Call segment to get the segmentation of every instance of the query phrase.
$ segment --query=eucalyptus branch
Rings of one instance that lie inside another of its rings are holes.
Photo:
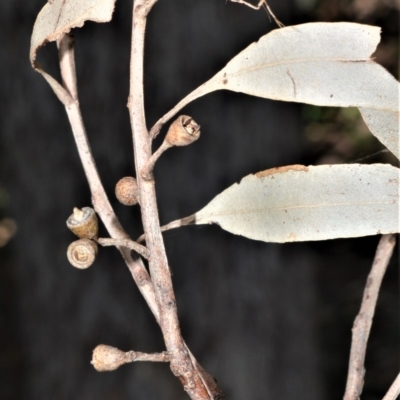
[[[150,131],[150,136],[154,139],[159,133],[164,124],[172,118],[182,109],[187,105],[198,98],[203,96],[215,90],[215,86],[214,88],[213,85],[209,85],[209,80],[203,84],[190,93],[177,104],[161,118],[154,124]],[[260,0],[257,6],[251,4],[244,0],[228,0],[234,3],[237,3],[245,5],[253,9],[258,10],[263,7],[267,12],[273,18],[276,23],[280,28],[284,27],[284,24],[280,22],[271,9],[268,4],[266,0]]]
[[[237,3],[245,5],[250,8],[256,10],[258,10],[263,7],[267,12],[269,16],[270,14],[276,23],[280,28],[284,27],[284,24],[278,20],[274,13],[273,13],[266,0],[260,0],[258,4],[259,5],[254,5],[244,0],[228,0],[233,3]]]
[[[209,86],[207,81],[186,96],[161,118],[154,124],[150,131],[150,136],[154,139],[159,133],[164,124],[168,122],[172,118],[182,109],[187,105],[193,101],[211,92],[216,89]]]
[[[108,198],[102,185],[87,137],[79,106],[74,57],[73,38],[67,34],[62,37],[58,42],[61,74],[64,87],[74,99],[65,104],[67,113],[76,143],[78,151],[91,192],[93,206],[112,238],[118,240],[130,240],[129,236],[123,229],[109,202]],[[158,323],[160,324],[160,318],[159,309],[156,303],[154,289],[149,275],[140,257],[132,257],[130,248],[124,246],[116,245],[130,271],[134,280]],[[210,393],[221,393],[215,382],[214,378],[203,370],[184,343],[186,351],[201,374],[201,378],[210,389]]]
[[[124,177],[117,184],[117,198],[125,205],[140,204],[144,234],[135,243],[121,226],[103,188],[87,138],[79,104],[74,55],[74,45],[70,30],[83,25],[86,21],[107,22],[111,20],[116,0],[105,0],[97,7],[92,7],[88,2],[72,0],[55,1],[49,0],[37,17],[31,37],[30,60],[32,67],[43,76],[65,107],[90,189],[94,208],[75,209],[66,224],[80,239],[70,244],[67,254],[73,266],[83,269],[91,265],[100,245],[118,247],[134,279],[162,330],[166,351],[150,354],[132,351],[126,352],[102,344],[95,349],[92,362],[97,371],[111,371],[128,362],[140,361],[167,362],[193,400],[221,400],[225,398],[215,381],[198,363],[182,338],[171,274],[162,235],[163,231],[193,224],[217,224],[229,232],[265,242],[283,242],[321,240],[372,235],[377,233],[391,234],[399,232],[398,219],[394,218],[399,207],[398,188],[399,169],[387,164],[310,166],[294,165],[262,171],[248,176],[221,193],[195,214],[160,227],[153,169],[160,155],[170,146],[186,146],[199,138],[200,126],[189,116],[181,115],[172,123],[160,148],[153,155],[152,143],[164,124],[180,110],[195,99],[217,90],[228,90],[268,99],[299,102],[325,106],[358,107],[372,133],[398,157],[398,82],[372,61],[370,57],[379,41],[379,27],[345,23],[334,24],[326,23],[305,24],[274,31],[249,46],[230,60],[227,65],[209,80],[190,93],[158,121],[149,132],[146,126],[143,93],[143,66],[146,17],[158,0],[134,0],[133,9],[129,97],[128,104],[133,137],[136,177]],[[380,287],[395,244],[394,235],[386,235],[381,238],[365,288],[360,311],[354,323],[347,383],[344,400],[358,400],[363,387],[365,354]],[[62,84],[41,68],[36,62],[37,50],[47,43],[58,40]],[[283,28],[265,0],[226,0],[257,10],[263,9]],[[383,400],[393,400],[400,394],[400,378],[399,374]],[[98,224],[96,212],[108,230],[110,238],[98,238]],[[142,261],[145,257],[148,261],[151,278]],[[319,81],[324,81],[324,90],[320,91]],[[324,205],[323,213],[315,204]]]
[[[67,113],[79,154],[90,189],[92,196],[92,201],[94,208],[108,231],[111,237],[115,239],[131,239],[123,229],[109,201],[100,179],[97,169],[87,137],[79,106],[74,57],[73,38],[66,33],[58,42],[61,75],[64,87],[69,93],[73,97],[73,101],[65,105]],[[123,246],[117,246],[123,257],[139,289],[157,320],[159,320],[158,310],[150,277],[140,258],[132,258],[130,249]]]
[[[127,358],[132,362],[137,362],[141,361],[141,362],[145,361],[150,362],[169,362],[169,356],[167,352],[155,353],[147,353],[132,351],[130,351],[125,354],[127,354]]]
[[[125,364],[139,361],[158,362],[169,362],[169,356],[167,352],[157,353],[145,353],[133,351],[124,352],[114,347],[102,344],[94,349],[91,363],[97,371],[101,372],[114,370]]]
[[[348,374],[344,400],[358,400],[363,388],[365,370],[364,363],[368,339],[374,314],[381,283],[392,255],[396,240],[394,235],[390,234],[382,236],[378,245],[372,267],[366,283],[360,310],[354,322],[351,348]]]
[[[192,117],[185,115],[180,115],[170,126],[162,144],[158,149],[149,159],[141,171],[142,178],[146,180],[153,180],[153,170],[156,162],[161,155],[168,149],[174,146],[186,146],[196,141],[200,136],[200,126],[194,121]]]
[[[78,91],[76,73],[75,59],[74,54],[74,37],[70,34],[66,34],[61,37],[57,42],[59,53],[59,58],[61,73],[61,78],[63,87],[67,90],[72,99],[76,101],[78,100]]]
[[[170,368],[179,379],[190,397],[195,400],[212,400],[215,396],[211,391],[192,358],[181,335],[174,292],[163,240],[160,229],[154,179],[143,179],[141,172],[149,162],[152,154],[151,149],[151,139],[146,127],[144,108],[143,79],[143,68],[144,42],[147,14],[156,1],[152,0],[140,0],[134,2],[130,74],[130,92],[128,104],[133,134],[133,138],[137,179],[141,202],[142,221],[147,240],[146,241],[147,247],[150,252],[149,266],[157,303],[160,315],[160,324],[163,334],[166,347],[170,357]]]
[[[142,178],[146,180],[150,180],[153,179],[153,172],[155,164],[161,155],[168,149],[172,147],[173,146],[166,141],[164,141],[161,145],[157,150],[157,151],[152,154],[147,163],[142,170],[141,173]]]
[[[396,400],[400,394],[400,372],[389,389],[387,393],[382,400]]]
[[[195,215],[193,215],[173,221],[165,225],[161,226],[160,230],[163,232],[174,229],[182,227],[191,225],[195,223]],[[145,234],[142,234],[136,241],[137,243],[141,243],[146,240],[146,238]]]
[[[259,5],[254,5],[246,1],[242,0],[228,0],[233,3],[237,3],[245,5],[250,8],[254,10],[258,10],[262,7],[266,6],[266,1],[264,0],[260,0],[258,4]]]
[[[104,247],[109,246],[119,246],[129,248],[129,249],[134,251],[141,255],[143,257],[147,259],[149,258],[149,253],[147,249],[143,246],[132,240],[126,239],[101,238],[99,238],[98,240],[97,238],[97,243]]]

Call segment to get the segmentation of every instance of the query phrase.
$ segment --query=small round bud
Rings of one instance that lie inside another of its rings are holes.
[[[172,123],[164,140],[172,146],[185,146],[190,144],[197,140],[200,136],[200,126],[189,116],[181,115]]]
[[[128,176],[120,179],[116,185],[115,192],[116,196],[120,203],[127,206],[132,206],[138,203],[138,199],[139,195],[137,183],[136,178]]]
[[[96,258],[98,249],[97,244],[93,241],[89,239],[81,239],[71,243],[68,248],[67,252],[67,256],[70,263],[75,267],[79,269],[84,269],[88,268],[92,265]]]
[[[95,211],[89,207],[85,207],[81,210],[75,207],[73,210],[73,214],[68,218],[67,222],[67,226],[74,234],[80,238],[90,239],[97,238],[98,232],[98,222],[97,217]]]
[[[101,372],[114,370],[118,368],[130,360],[126,360],[126,353],[116,348],[106,345],[99,345],[94,349],[91,363],[97,371]]]

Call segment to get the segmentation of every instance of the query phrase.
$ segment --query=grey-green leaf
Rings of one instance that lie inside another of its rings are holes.
[[[111,20],[116,0],[54,0],[47,2],[38,15],[33,30],[31,39],[30,58],[32,66],[35,67],[36,54],[39,48],[47,42],[51,42],[57,40],[64,34],[69,32],[72,28],[81,27],[88,20],[99,22],[107,22]]]
[[[343,165],[306,166],[296,165],[272,169],[246,176],[239,184],[234,184],[216,197],[205,207],[195,214],[195,224],[218,224],[223,229],[235,234],[244,236],[248,238],[268,242],[280,242],[311,241],[364,236],[399,232],[399,169],[385,164],[364,165],[358,164]]]
[[[197,98],[213,91],[225,89],[271,99],[305,103],[322,106],[359,107],[362,115],[371,132],[393,153],[400,159],[399,124],[400,120],[399,103],[400,86],[394,77],[370,58],[380,40],[380,28],[371,26],[352,23],[309,23],[275,30],[260,38],[258,42],[252,44],[235,57],[216,75],[190,94],[176,106],[175,111]]]

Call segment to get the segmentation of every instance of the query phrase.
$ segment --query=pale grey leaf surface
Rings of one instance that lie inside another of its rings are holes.
[[[235,57],[218,73],[210,80],[193,92],[193,99],[213,91],[225,89],[271,99],[306,103],[321,106],[360,107],[364,120],[373,134],[400,159],[399,132],[399,82],[382,67],[372,60],[371,56],[380,40],[380,28],[372,26],[350,23],[309,23],[275,30],[260,38],[258,42],[252,44]]]
[[[89,20],[97,22],[107,22],[111,20],[116,0],[54,0],[48,2],[41,10],[35,22],[31,38],[30,59],[33,67],[36,56],[37,50],[47,42],[55,41],[60,38],[63,34],[67,33],[73,28],[82,27],[85,21]]]
[[[306,166],[296,165],[272,169],[246,176],[239,184],[234,184],[216,197],[205,207],[195,214],[195,224],[217,224],[226,231],[252,239],[268,242],[282,242],[310,241],[364,236],[399,232],[399,169],[385,164],[364,165],[360,164]]]
[[[398,158],[400,159],[400,147],[399,124],[399,113],[397,112],[387,111],[369,108],[360,107],[359,109],[363,118],[370,130],[380,141],[384,145]]]

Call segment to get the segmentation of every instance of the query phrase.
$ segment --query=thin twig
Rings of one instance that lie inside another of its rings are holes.
[[[182,109],[187,105],[193,101],[217,89],[213,86],[208,84],[210,82],[208,81],[203,84],[194,90],[185,97],[169,111],[161,118],[154,124],[150,131],[150,135],[153,140],[159,133],[164,124],[172,118]]]
[[[109,202],[99,177],[97,170],[87,138],[77,98],[76,75],[74,67],[74,52],[72,38],[68,35],[64,35],[62,39],[58,42],[60,55],[60,66],[63,83],[68,92],[74,95],[74,101],[65,104],[67,113],[72,129],[81,161],[87,178],[92,195],[92,202],[95,209],[108,231],[111,237],[118,239],[130,239],[126,232],[124,231]],[[161,324],[159,310],[155,299],[155,295],[152,283],[148,273],[141,259],[132,257],[128,248],[119,246],[119,249],[138,287],[149,306],[158,323]],[[210,393],[221,393],[214,380],[209,374],[204,373],[202,378],[210,389]],[[194,361],[195,359],[190,352],[185,343],[184,344],[185,350]],[[68,57],[63,53],[69,52]],[[65,41],[69,43],[62,43]]]
[[[344,400],[358,400],[363,388],[365,370],[364,363],[368,339],[371,327],[381,283],[394,249],[396,241],[396,237],[390,234],[382,236],[378,245],[372,267],[365,286],[361,308],[354,322],[351,348],[348,374]]]
[[[109,246],[119,246],[128,248],[136,252],[142,256],[147,259],[149,258],[149,253],[147,249],[145,247],[134,241],[129,239],[122,239],[104,238],[100,238],[96,240],[100,245],[104,247]]]
[[[210,84],[215,78],[215,76],[197,88],[190,93],[177,104],[161,118],[158,120],[150,130],[150,135],[153,140],[159,133],[164,124],[176,115],[180,110],[193,101],[213,91],[217,90],[216,84]],[[279,21],[269,6],[266,0],[260,0],[259,4],[256,6],[253,5],[244,0],[229,0],[229,1],[245,5],[253,9],[258,10],[263,6],[266,10],[272,17],[280,28],[284,27],[284,24]],[[218,88],[220,89],[224,89],[224,85]]]
[[[76,97],[73,102],[70,101],[65,104],[67,113],[76,143],[78,151],[91,192],[92,196],[92,201],[94,208],[103,222],[111,237],[118,239],[130,239],[129,235],[124,231],[116,215],[109,202],[99,176],[87,137],[81,114],[77,97],[76,77],[74,57],[74,51],[72,38],[68,35],[64,35],[58,43],[60,55],[60,69],[63,82],[69,93],[75,93]],[[133,258],[131,254],[131,250],[125,247],[117,246],[120,252],[131,273],[134,280],[158,323],[161,323],[158,307],[156,303],[154,289],[149,275],[140,257]],[[220,391],[211,375],[204,373],[203,378],[206,381],[211,393],[220,393]],[[195,359],[185,343],[186,350],[193,360]],[[67,57],[62,53],[66,51],[70,52]],[[63,45],[63,41],[68,41],[69,43]]]
[[[141,202],[142,221],[145,234],[147,247],[150,252],[149,267],[160,315],[161,327],[166,347],[170,357],[170,367],[172,371],[179,379],[192,400],[211,400],[215,397],[206,384],[204,378],[194,364],[181,335],[177,313],[176,301],[173,289],[171,276],[159,223],[158,210],[155,189],[155,183],[153,179],[149,180],[143,179],[140,172],[147,164],[151,156],[151,138],[146,127],[144,108],[143,73],[144,41],[147,15],[156,0],[136,0],[133,9],[133,21],[130,72],[130,93],[128,102],[133,136],[136,170]]]
[[[382,400],[396,400],[400,394],[400,372],[389,389],[387,393]]]
[[[141,172],[141,176],[146,180],[150,180],[153,179],[153,172],[155,164],[161,155],[167,150],[173,146],[164,140],[160,147],[152,155],[149,159],[147,163],[144,167]]]
[[[259,10],[263,5],[264,7],[265,0],[260,0],[258,4],[259,5],[254,5],[246,1],[242,0],[229,0],[230,2],[235,3],[246,5],[248,7],[254,10]]]
[[[173,221],[165,225],[161,226],[160,230],[163,232],[174,229],[194,224],[195,220],[195,215],[192,215],[187,217]],[[145,241],[145,234],[142,234],[136,241],[137,243],[141,243]]]
[[[246,5],[248,7],[255,10],[259,10],[261,8],[265,8],[265,9],[269,15],[271,15],[275,22],[280,28],[284,28],[284,24],[277,19],[277,18],[269,6],[266,0],[260,0],[258,4],[254,5],[244,0],[229,0],[230,2],[235,3]]]
[[[123,229],[109,201],[100,179],[97,169],[87,137],[79,106],[78,97],[78,91],[76,85],[76,77],[74,55],[73,40],[70,35],[64,35],[58,43],[60,58],[60,69],[63,82],[69,93],[74,93],[74,101],[70,104],[66,105],[66,109],[84,171],[90,188],[94,208],[101,219],[112,238],[117,239],[130,239],[129,235]],[[155,316],[157,321],[159,321],[159,315],[151,280],[147,271],[140,258],[132,258],[130,249],[123,247],[118,247],[134,279],[147,303]]]
[[[91,363],[96,370],[100,372],[109,371],[113,371],[125,364],[139,361],[156,362],[169,362],[169,356],[167,352],[157,353],[145,353],[133,351],[124,352],[112,346],[101,344],[94,349]]]
[[[129,359],[131,363],[132,362],[138,362],[142,361],[153,362],[169,362],[169,356],[167,352],[155,353],[145,353],[133,351],[128,351],[126,354],[127,359]]]
[[[57,41],[57,45],[59,50],[59,60],[62,73],[61,80],[62,78],[62,86],[66,89],[73,100],[78,100],[78,91],[76,73],[75,59],[74,54],[74,38],[71,33],[70,35],[65,35]]]

